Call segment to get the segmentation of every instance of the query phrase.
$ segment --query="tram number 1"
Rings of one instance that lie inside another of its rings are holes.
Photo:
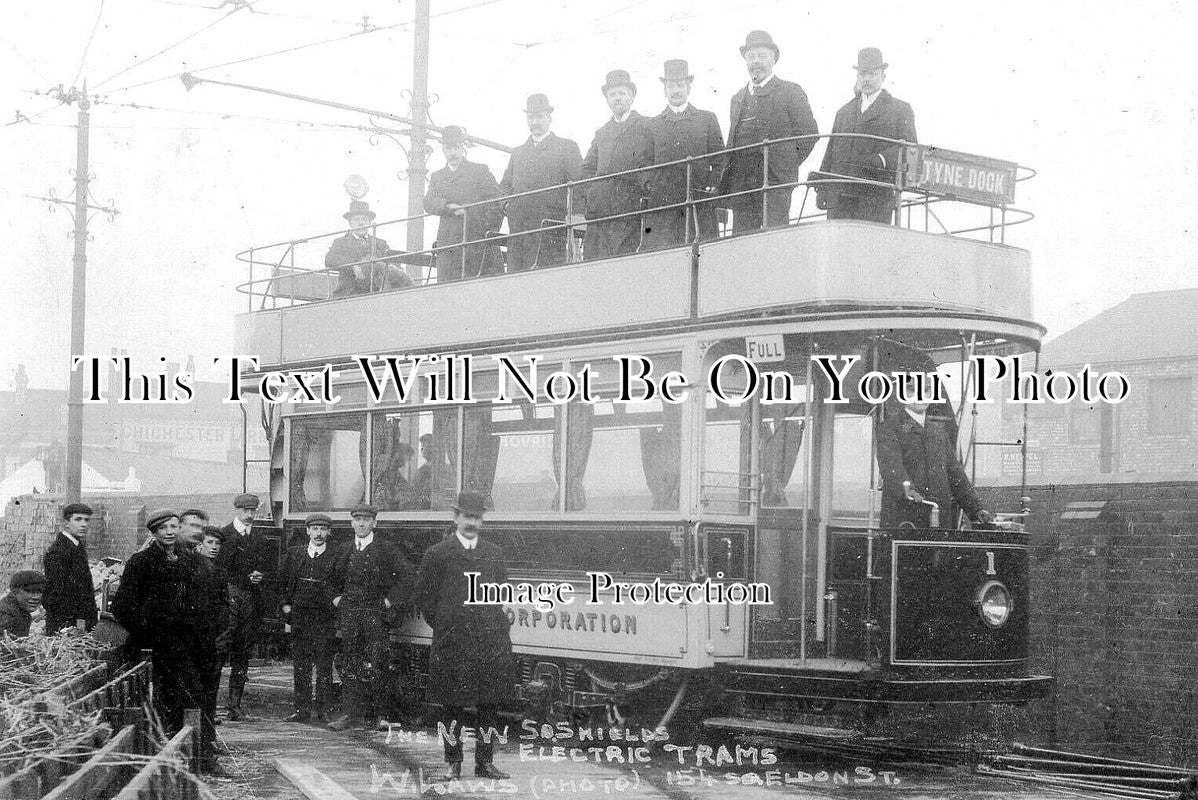
[[[993,576],[997,574],[995,560],[995,553],[992,551],[986,551],[987,563],[987,569],[986,574],[989,576]]]

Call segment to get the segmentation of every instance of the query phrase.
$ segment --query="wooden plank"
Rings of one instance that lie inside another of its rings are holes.
[[[86,694],[67,703],[67,707],[73,709],[86,709],[102,707],[107,699],[110,691],[116,687],[128,684],[131,688],[135,685],[142,685],[140,673],[146,673],[149,669],[149,662],[143,661]],[[140,703],[142,698],[141,692],[125,690],[124,694],[126,703],[131,700]]]
[[[89,670],[85,673],[63,684],[57,686],[45,693],[46,697],[58,697],[68,704],[82,694],[87,694],[104,684],[108,677],[108,669],[107,665],[102,664]]]
[[[186,772],[186,766],[198,732],[190,726],[184,726],[134,777],[115,797],[114,800],[145,800],[150,797],[156,800],[174,800],[180,795],[163,791],[163,772],[178,777],[178,772]]]
[[[98,751],[77,771],[44,796],[41,800],[93,800],[104,795],[107,789],[124,777],[131,767],[125,764],[136,743],[136,726],[128,725],[122,729]]]
[[[0,780],[0,800],[23,800],[29,797],[38,797],[49,791],[59,783],[65,773],[70,773],[87,758],[87,754],[94,746],[97,733],[88,733],[62,745],[55,750],[44,755],[21,770]]]
[[[310,800],[356,800],[355,796],[322,772],[309,762],[291,759],[275,759],[276,770],[282,775]]]

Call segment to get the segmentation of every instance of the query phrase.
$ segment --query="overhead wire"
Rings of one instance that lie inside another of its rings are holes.
[[[362,27],[364,21],[328,18],[284,13],[255,8],[254,13],[264,16],[284,18],[343,25]],[[171,0],[144,0],[142,1],[155,4],[202,10],[219,10],[221,6],[206,5],[194,3],[178,2]]]
[[[77,83],[85,65],[88,53],[93,42],[102,16],[104,11],[105,0],[100,0],[99,9],[92,29],[84,49],[76,72],[70,83],[72,87]]]

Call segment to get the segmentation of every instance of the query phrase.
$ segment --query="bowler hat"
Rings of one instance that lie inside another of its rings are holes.
[[[672,59],[664,62],[664,76],[659,79],[663,82],[674,80],[680,80],[693,81],[694,77],[689,71],[688,61],[681,59]]]
[[[442,129],[441,140],[442,147],[453,146],[465,146],[467,143],[465,137],[465,132],[462,127],[455,125],[447,125]]]
[[[347,220],[354,216],[366,216],[373,220],[377,215],[370,209],[368,203],[362,200],[352,199],[350,205],[350,209],[342,216]],[[255,503],[253,507],[257,508],[257,501],[255,497]]]
[[[83,503],[76,502],[66,505],[62,510],[62,516],[64,520],[68,520],[75,514],[93,515],[94,511],[91,507]]]
[[[238,495],[233,502],[234,508],[257,509],[260,504],[260,501],[257,495],[247,493]],[[352,203],[351,210],[352,212]]]
[[[159,509],[149,513],[145,524],[146,528],[152,532],[163,523],[171,518],[179,519],[179,515],[176,511],[169,509]]]
[[[378,512],[377,508],[369,504],[360,504],[351,509],[351,517],[364,516],[377,517]]]
[[[612,88],[619,86],[628,86],[634,93],[637,91],[635,85],[632,81],[629,73],[624,70],[617,69],[607,73],[605,82],[600,90],[605,94]]]
[[[742,58],[750,48],[759,47],[768,47],[774,50],[776,59],[780,57],[780,51],[769,33],[763,30],[755,30],[747,33],[745,44],[739,48]]]
[[[305,526],[310,527],[316,525],[323,525],[328,527],[332,527],[332,521],[330,517],[323,513],[314,513],[308,515],[305,519]]]
[[[14,573],[10,579],[9,585],[10,589],[40,590],[45,588],[47,580],[43,573],[35,570],[23,570]]]
[[[882,53],[880,49],[875,47],[866,47],[859,51],[857,64],[853,67],[859,72],[866,72],[878,69],[885,69],[889,66],[883,59]]]
[[[471,516],[482,516],[485,512],[485,501],[481,495],[473,492],[461,492],[457,499],[457,503],[452,507],[454,511]]]
[[[542,93],[535,93],[528,96],[525,111],[528,114],[541,113],[547,112],[551,113],[555,109],[549,103],[547,96]]]

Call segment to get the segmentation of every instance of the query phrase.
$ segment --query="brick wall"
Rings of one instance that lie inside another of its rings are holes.
[[[170,496],[106,495],[83,498],[95,511],[88,533],[88,554],[93,561],[107,556],[123,559],[136,550],[147,534],[143,526],[147,511],[159,508],[199,508],[208,512],[213,524],[223,525],[230,519],[234,493],[214,495],[174,495]],[[0,522],[0,594],[7,590],[7,582],[12,573],[24,569],[41,569],[42,557],[57,533],[63,496],[54,494],[22,495],[10,501]]]
[[[1025,732],[1029,738],[1059,747],[1140,760],[1198,766],[1198,589],[1198,483],[1160,483],[1032,487],[1032,647],[1033,669],[1057,677],[1055,693],[1031,709]],[[1107,501],[1097,519],[1061,519],[1068,502]],[[1009,496],[994,505],[1013,508],[1016,499]]]

